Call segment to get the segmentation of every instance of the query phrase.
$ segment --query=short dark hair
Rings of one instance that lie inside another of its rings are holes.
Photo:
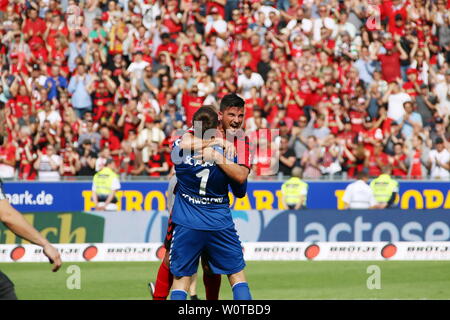
[[[369,174],[367,169],[365,167],[364,169],[357,172],[356,177],[358,179],[369,178]]]
[[[245,101],[235,93],[230,93],[232,94],[228,94],[223,97],[220,104],[220,111],[224,112],[227,108],[234,107],[243,108],[245,104]]]
[[[216,111],[210,106],[202,106],[197,110],[193,116],[194,135],[200,138],[203,138],[204,133],[208,130],[217,128],[219,123],[218,119],[218,115]]]

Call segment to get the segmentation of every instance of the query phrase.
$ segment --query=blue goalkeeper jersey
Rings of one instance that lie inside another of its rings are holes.
[[[216,164],[194,159],[189,151],[183,153],[179,146],[179,140],[176,140],[172,152],[172,157],[174,161],[177,180],[175,199],[172,214],[173,223],[193,229],[200,230],[221,230],[234,225],[229,206],[230,202],[228,197],[229,185],[236,197],[241,197],[245,196],[247,183],[241,185],[235,182],[226,175]],[[216,150],[223,154],[223,150],[219,147],[215,147]]]

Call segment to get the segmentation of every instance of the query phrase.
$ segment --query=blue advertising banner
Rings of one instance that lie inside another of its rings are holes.
[[[242,242],[358,242],[362,241],[385,242],[408,241],[450,241],[450,212],[446,210],[407,210],[394,209],[386,210],[361,210],[349,211],[308,209],[299,211],[285,210],[232,210],[233,219]],[[151,210],[150,211],[92,212],[51,212],[27,213],[23,216],[52,243],[148,243],[161,243],[166,235],[169,215],[167,211]],[[0,223],[0,244],[24,243],[22,239],[16,236]]]
[[[450,241],[450,213],[443,210],[413,210],[406,212],[399,209],[391,209],[389,210],[360,210],[350,211],[324,210],[284,211],[274,210],[268,211],[234,212],[234,220],[241,239],[247,241],[286,241],[293,242],[297,241],[308,242],[363,241]]]
[[[95,209],[91,197],[91,182],[4,182],[4,190],[12,205],[22,212],[90,211]],[[450,209],[450,199],[449,182],[401,181],[400,186],[400,195],[398,201],[398,207],[402,209]],[[166,210],[166,196],[167,182],[152,182],[122,182],[122,189],[117,194],[119,199],[118,211],[133,211]],[[242,199],[235,199],[231,196],[233,210],[264,210],[283,209],[280,190],[282,182],[255,182],[248,183],[247,196]],[[342,198],[345,188],[351,181],[337,182],[314,181],[309,183],[307,207],[311,209],[343,209]]]

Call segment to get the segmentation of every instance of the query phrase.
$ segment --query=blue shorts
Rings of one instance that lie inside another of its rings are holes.
[[[216,231],[196,230],[185,227],[180,225],[176,225],[173,232],[172,240],[169,257],[171,273],[178,277],[187,276],[191,276],[197,272],[200,255],[207,260],[213,274],[233,274],[245,269],[245,264],[241,244],[236,230],[233,226],[226,229]]]

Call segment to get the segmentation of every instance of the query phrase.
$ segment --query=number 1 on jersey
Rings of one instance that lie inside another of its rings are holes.
[[[209,169],[205,169],[196,174],[197,178],[201,178],[199,194],[202,195],[206,195],[206,189],[207,181],[209,177],[210,170]]]

